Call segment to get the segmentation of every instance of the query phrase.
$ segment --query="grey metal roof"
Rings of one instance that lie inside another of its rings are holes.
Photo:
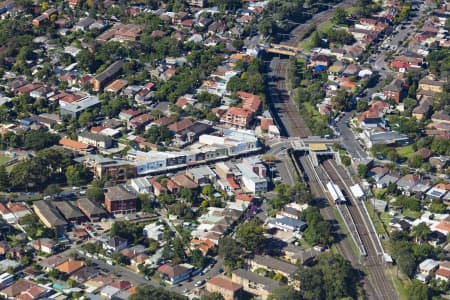
[[[82,198],[77,201],[78,204],[83,210],[91,215],[102,215],[107,213],[105,209],[100,206],[96,204],[92,201],[86,198]]]
[[[67,223],[63,217],[56,208],[51,201],[47,200],[42,200],[34,202],[34,205],[48,222],[49,223],[53,226],[60,226],[67,225]]]
[[[59,211],[64,217],[67,220],[75,219],[84,217],[84,215],[80,210],[79,208],[70,203],[66,201],[60,201],[54,203],[56,207]]]
[[[283,261],[272,257],[267,255],[256,255],[253,259],[253,261],[260,265],[266,266],[270,269],[274,270],[278,270],[288,274],[293,274],[298,268],[296,265],[289,263]]]
[[[127,190],[124,186],[120,185],[115,186],[109,187],[107,192],[106,193],[106,197],[111,201],[120,201],[133,199],[137,198],[135,194]]]
[[[107,143],[111,141],[112,140],[111,137],[104,135],[94,133],[87,131],[85,131],[80,133],[79,132],[78,136],[88,139],[96,141],[101,141]]]
[[[103,82],[116,75],[121,69],[124,64],[124,62],[122,61],[117,61],[112,64],[106,69],[95,77],[95,79],[101,82]]]
[[[269,278],[261,276],[255,273],[242,269],[238,269],[233,271],[233,275],[234,274],[242,278],[244,278],[255,283],[263,285],[266,289],[266,290],[270,291],[280,286],[279,282]]]

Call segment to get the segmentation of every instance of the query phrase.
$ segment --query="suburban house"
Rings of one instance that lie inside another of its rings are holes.
[[[193,271],[194,267],[188,264],[181,264],[173,266],[174,265],[169,264],[165,264],[160,266],[157,270],[163,280],[173,285],[188,279],[191,275]]]
[[[449,281],[450,277],[450,262],[448,261],[444,261],[439,264],[439,268],[437,269],[435,274],[436,278],[445,281]]]
[[[446,83],[442,81],[438,81],[425,78],[419,81],[418,89],[421,90],[429,91],[437,93],[440,93],[444,91],[444,88]]]
[[[53,254],[54,251],[57,245],[57,244],[54,240],[47,238],[42,238],[34,240],[31,242],[31,246],[38,251],[48,254]]]
[[[116,236],[114,237],[109,239],[107,242],[103,243],[103,248],[106,250],[113,252],[118,252],[128,247],[128,241],[125,239],[118,236]]]
[[[83,261],[73,260],[69,260],[55,267],[55,269],[59,270],[59,271],[70,275],[71,274],[85,266],[85,262]]]
[[[112,144],[112,138],[108,136],[100,134],[93,133],[91,132],[85,131],[78,134],[78,141],[86,144],[105,149],[111,148]]]

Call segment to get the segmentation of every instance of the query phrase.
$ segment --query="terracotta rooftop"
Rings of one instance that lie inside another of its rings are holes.
[[[208,281],[208,284],[211,284],[219,287],[222,289],[223,289],[235,292],[241,289],[243,287],[242,286],[238,284],[233,282],[230,280],[222,276],[215,276]]]
[[[72,261],[67,261],[56,267],[59,271],[70,274],[81,268],[85,266],[85,264],[83,261],[71,260]]]

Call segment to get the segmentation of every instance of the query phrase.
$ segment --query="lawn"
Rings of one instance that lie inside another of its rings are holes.
[[[366,207],[370,217],[372,220],[375,228],[378,234],[385,234],[385,230],[383,225],[381,222],[372,206],[367,202],[365,202]]]
[[[401,147],[397,147],[396,150],[400,157],[405,158],[407,158],[411,156],[411,154],[415,152],[412,145],[408,145],[408,146]]]
[[[402,213],[404,217],[408,217],[413,218],[415,219],[420,218],[421,214],[421,212],[414,211],[408,210],[405,209]]]
[[[9,161],[13,159],[12,157],[6,155],[0,154],[0,165],[2,165]]]
[[[359,252],[358,248],[355,243],[348,230],[341,216],[338,211],[337,207],[333,206],[334,213],[335,215],[335,219],[338,221],[339,225],[340,228],[342,232],[346,237],[349,242],[350,246],[351,246],[352,250],[356,256],[359,256]]]
[[[394,284],[395,288],[399,294],[399,298],[400,300],[404,300],[408,299],[408,289],[410,284],[404,280],[403,280],[399,277],[403,275],[398,271],[397,272],[397,267],[393,267],[388,269],[388,274],[391,278]],[[398,272],[399,274],[396,273]]]
[[[390,213],[384,212],[380,214],[380,218],[383,223],[385,227],[385,228],[389,228],[390,227],[389,223],[392,219],[393,217],[389,214]]]

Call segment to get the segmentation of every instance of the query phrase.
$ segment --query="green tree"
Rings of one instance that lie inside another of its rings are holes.
[[[123,265],[129,264],[129,261],[127,257],[123,254],[119,252],[114,252],[113,254],[112,252],[111,258],[114,262],[118,264]]]
[[[47,186],[44,191],[44,195],[56,195],[62,192],[62,188],[57,184],[51,184]]]
[[[368,168],[367,170],[367,165],[363,164],[359,164],[357,167],[358,173],[361,178],[365,178],[367,174]]]
[[[409,157],[407,163],[408,161],[408,166],[410,166],[412,168],[420,168],[424,162],[424,161],[423,157],[419,154],[416,154]]]
[[[301,213],[301,219],[307,223],[307,227],[304,233],[304,237],[307,242],[313,244],[313,245],[318,244],[323,244],[327,245],[331,243],[333,239],[331,232],[331,226],[329,222],[323,219],[320,213],[320,210],[316,207],[310,206]]]
[[[340,25],[344,25],[347,24],[347,16],[348,16],[347,12],[344,8],[340,7],[337,7],[335,10],[335,14],[333,18],[333,20],[336,24]]]
[[[221,294],[217,292],[212,292],[214,293],[210,293],[206,295],[202,295],[200,299],[203,300],[225,300],[225,299]]]
[[[224,259],[224,265],[228,268],[232,270],[241,267],[242,265],[243,247],[235,240],[232,237],[226,236],[219,240],[219,245],[218,243],[219,248],[218,252],[219,256]]]
[[[359,279],[355,271],[352,267],[349,261],[346,260],[341,256],[337,254],[326,253],[320,255],[317,257],[318,263],[311,268],[301,267],[294,273],[293,278],[298,280],[301,282],[300,299],[340,299],[346,297],[356,297],[356,286]]]
[[[191,260],[191,264],[197,268],[199,269],[203,269],[204,268],[206,264],[206,260],[202,253],[199,249],[194,249],[192,252]]]
[[[78,118],[78,121],[79,125],[83,127],[87,125],[91,122],[93,121],[93,115],[92,113],[88,111],[83,111]]]
[[[65,174],[68,186],[69,185],[75,186],[82,185],[88,183],[91,179],[92,177],[90,173],[85,167],[80,164],[74,164],[76,165],[71,165],[67,167]]]
[[[203,195],[208,197],[210,198],[212,197],[214,192],[214,188],[210,185],[205,185],[202,189],[202,193]]]
[[[297,291],[292,287],[288,285],[283,285],[279,287],[274,289],[269,295],[268,300],[296,300],[301,298],[299,292]]]
[[[92,186],[90,187],[89,187],[86,193],[86,195],[88,199],[93,201],[99,203],[103,202],[104,197],[104,193],[102,188]]]
[[[0,191],[4,191],[2,192],[8,191],[9,187],[10,189],[10,184],[9,175],[4,165],[0,165]]]
[[[422,222],[413,228],[412,233],[416,240],[416,242],[420,243],[428,238],[431,233],[431,229],[424,223]]]
[[[413,300],[431,300],[432,298],[432,291],[427,285],[415,280],[414,280],[410,286],[408,288],[408,299]]]
[[[349,156],[345,155],[341,155],[341,161],[344,166],[350,166],[351,164],[351,158]]]
[[[265,239],[264,234],[264,230],[258,218],[254,218],[249,221],[240,225],[236,232],[236,236],[239,242],[249,251],[257,253],[261,253],[263,250],[263,246]]]
[[[149,194],[147,193],[141,193],[137,195],[137,197],[140,203],[141,210],[144,212],[151,212],[152,210],[152,206]]]
[[[179,294],[175,292],[169,291],[162,288],[150,286],[151,285],[146,285],[144,286],[138,286],[136,293],[130,296],[129,299],[132,300],[145,300],[149,299],[166,300],[188,300],[188,298]]]

